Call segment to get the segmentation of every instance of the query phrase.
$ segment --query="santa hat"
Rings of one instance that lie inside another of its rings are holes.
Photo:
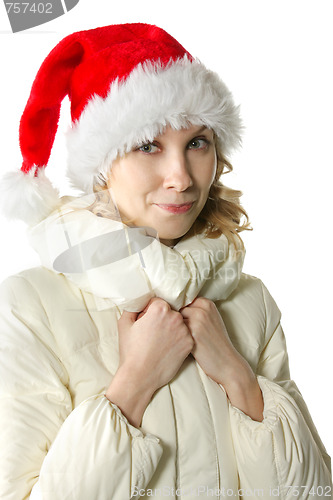
[[[39,70],[32,86],[31,93],[20,122],[20,143],[23,159],[22,170],[8,173],[2,181],[2,193],[4,209],[8,216],[21,219],[30,224],[36,224],[60,205],[58,192],[45,175],[45,168],[48,162],[57,129],[62,101],[67,94],[70,98],[72,126],[68,134],[68,176],[73,186],[87,194],[92,192],[100,174],[106,175],[116,157],[132,150],[134,146],[146,141],[151,141],[169,125],[176,129],[184,128],[190,124],[203,125],[214,130],[220,152],[227,156],[240,142],[241,125],[238,108],[234,103],[230,92],[218,76],[193,57],[170,35],[156,26],[139,23],[135,24],[113,25],[71,34],[62,40],[48,55]]]

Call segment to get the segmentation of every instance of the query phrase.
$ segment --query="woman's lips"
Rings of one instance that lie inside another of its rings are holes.
[[[190,203],[176,204],[156,204],[157,206],[166,211],[169,212],[176,214],[182,214],[188,212],[191,208],[193,206],[194,202],[188,202]]]

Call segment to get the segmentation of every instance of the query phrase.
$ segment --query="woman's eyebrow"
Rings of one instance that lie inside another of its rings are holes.
[[[206,130],[208,130],[207,126],[204,125],[201,127],[196,131],[194,131],[194,134],[198,134]]]

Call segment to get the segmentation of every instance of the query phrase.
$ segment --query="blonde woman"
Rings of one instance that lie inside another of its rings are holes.
[[[330,461],[299,391],[289,375],[288,358],[278,307],[261,281],[242,273],[244,250],[239,233],[249,227],[247,215],[239,203],[239,192],[224,187],[219,177],[231,168],[228,158],[241,139],[241,122],[231,94],[218,76],[192,57],[179,43],[159,27],[142,24],[109,26],[71,34],[58,44],[43,63],[37,75],[20,124],[20,142],[23,158],[22,170],[6,175],[2,184],[7,214],[27,221],[32,245],[40,255],[42,266],[7,279],[1,289],[1,439],[0,496],[4,499],[68,499],[93,500],[160,497],[189,498],[313,498],[331,497]],[[71,101],[72,127],[68,139],[68,175],[73,185],[82,191],[82,198],[62,199],[44,174],[56,132],[61,101],[67,94]]]

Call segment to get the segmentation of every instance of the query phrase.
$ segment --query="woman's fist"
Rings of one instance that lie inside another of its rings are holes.
[[[127,366],[136,371],[138,376],[155,390],[169,382],[176,374],[185,359],[193,348],[193,340],[188,328],[184,322],[183,316],[178,312],[172,310],[168,303],[160,298],[152,299],[139,319],[137,314],[124,311],[118,323],[119,339],[119,353],[120,357],[119,366]]]

